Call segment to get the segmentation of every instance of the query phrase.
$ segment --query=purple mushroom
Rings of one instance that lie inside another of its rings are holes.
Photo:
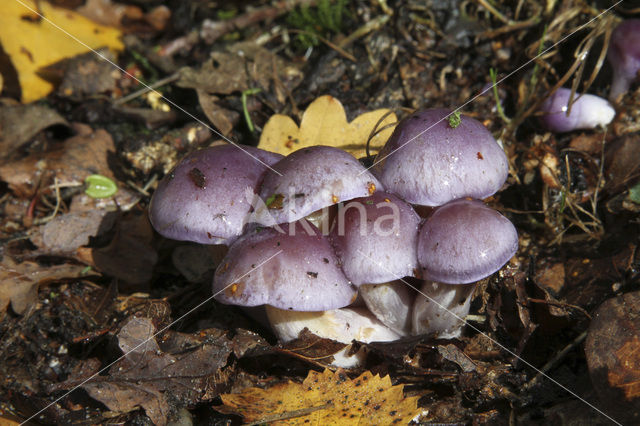
[[[631,84],[638,76],[638,72],[640,69],[640,19],[632,19],[621,22],[613,31],[611,37],[607,57],[612,67],[613,73],[613,77],[609,97],[609,99],[613,100],[617,99],[620,95],[628,91]]]
[[[422,290],[428,297],[417,299],[413,314],[414,333],[436,333],[453,336],[458,332],[463,323],[459,319],[465,317],[468,311],[474,283],[496,272],[516,253],[518,245],[518,237],[514,226],[509,220],[494,210],[475,200],[457,200],[436,209],[432,216],[423,224],[418,237],[418,260],[423,272],[423,277],[430,282],[424,285]],[[457,317],[446,311],[453,310]]]
[[[429,206],[439,206],[455,199],[467,197],[480,199],[490,196],[499,190],[508,177],[508,165],[507,158],[503,150],[490,133],[480,122],[470,117],[462,115],[458,120],[447,109],[430,109],[414,113],[405,119],[397,126],[392,135],[378,155],[374,172],[386,189],[396,194],[410,203]]]
[[[359,286],[360,293],[370,311],[386,325],[402,335],[410,332],[410,311],[415,295],[412,289],[396,279],[415,275],[418,268],[416,251],[418,230],[420,218],[409,204],[390,193],[380,191],[369,197],[355,199],[339,207],[329,236],[339,258],[346,276],[354,285]]]
[[[565,88],[559,88],[541,104],[540,111],[544,114],[540,116],[540,123],[547,129],[554,132],[566,132],[578,129],[591,129],[600,126],[604,126],[610,123],[613,119],[615,115],[615,110],[608,101],[595,95],[587,94],[574,94],[573,102],[569,111],[569,104],[571,93],[571,89]]]
[[[314,226],[307,222],[300,221],[293,224],[286,233],[276,228],[256,228],[246,233],[231,245],[227,254],[215,272],[213,289],[216,299],[224,303],[242,306],[255,306],[267,304],[284,310],[307,311],[322,311],[340,308],[348,305],[355,300],[356,291],[344,275],[328,240]]]
[[[253,219],[258,223],[269,226],[277,224],[294,222],[316,211],[337,203],[373,194],[381,186],[377,179],[372,175],[350,154],[337,148],[326,146],[313,146],[293,152],[272,166],[274,170],[266,172],[260,191],[260,195],[265,204],[257,206]]]
[[[246,146],[241,148],[231,145],[218,145],[193,152],[182,160],[160,183],[153,196],[149,210],[150,220],[157,232],[166,237],[177,240],[193,241],[204,244],[227,244],[241,234],[250,211],[252,200],[260,180],[268,166],[283,158],[281,155]]]
[[[413,276],[418,266],[416,252],[418,228],[420,223],[420,218],[410,205],[391,193],[380,191],[369,197],[355,199],[339,207],[329,237],[341,262],[345,274],[354,285],[382,283],[406,276]]]

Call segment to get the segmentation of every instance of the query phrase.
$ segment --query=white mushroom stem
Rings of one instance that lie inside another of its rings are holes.
[[[416,298],[415,291],[406,284],[400,280],[395,280],[390,282],[378,284],[367,284],[359,287],[359,293],[370,311],[384,324],[393,330],[401,336],[405,336],[411,333],[411,311],[414,300]]]
[[[414,335],[425,334],[433,334],[441,338],[455,338],[459,337],[469,310],[476,283],[466,284],[445,284],[432,281],[425,281],[422,286],[413,306],[412,321],[412,330]]]
[[[366,343],[377,341],[392,341],[398,339],[399,335],[376,319],[366,308],[344,308],[319,312],[303,312],[283,310],[266,305],[266,312],[272,327],[279,340],[285,343],[294,339],[306,328],[315,335],[347,344],[355,340]],[[345,368],[353,368],[364,362],[365,354],[361,351],[351,356],[346,356],[352,347],[348,345],[342,350],[334,354],[334,366]]]

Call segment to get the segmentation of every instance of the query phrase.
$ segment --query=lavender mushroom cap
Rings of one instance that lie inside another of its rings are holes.
[[[590,129],[599,126],[603,126],[611,122],[615,115],[615,110],[608,101],[600,97],[589,94],[580,95],[575,93],[569,116],[567,112],[571,94],[571,89],[565,88],[560,88],[542,103],[540,110],[545,114],[540,117],[540,121],[543,126],[549,130],[556,132],[565,132],[580,129]]]
[[[344,275],[328,240],[314,226],[307,222],[299,221],[283,227],[288,229],[280,230],[273,228],[257,228],[248,232],[231,245],[228,253],[216,271],[213,284],[213,289],[216,299],[224,303],[245,306],[254,306],[266,304],[285,310],[306,311],[321,311],[340,308],[349,304],[355,299],[356,291]]]
[[[624,21],[616,27],[612,33],[608,52],[607,56],[613,70],[613,78],[609,98],[614,99],[628,90],[631,84],[637,77],[640,66],[640,19],[633,19]]]
[[[233,145],[219,145],[193,152],[182,160],[160,183],[153,196],[149,210],[151,223],[160,234],[171,239],[192,241],[205,244],[224,244],[240,235],[251,207],[252,197],[267,166],[276,163],[283,156],[247,146],[241,148]]]
[[[439,207],[423,225],[418,236],[418,259],[425,279],[451,284],[459,284],[475,282],[490,275],[500,269],[517,251],[518,239],[516,229],[510,221],[494,210],[475,200],[458,200]]]
[[[260,191],[260,195],[266,205],[257,208],[254,217],[256,222],[270,226],[275,224],[292,222],[306,216],[315,211],[339,202],[370,195],[381,186],[377,179],[370,173],[352,156],[346,152],[336,148],[327,146],[313,146],[293,152],[272,167],[282,175],[270,170],[266,173]]]
[[[431,206],[437,206],[462,197],[483,198],[490,196],[499,190],[508,177],[508,162],[504,152],[487,129],[477,120],[463,115],[458,126],[451,125],[447,118],[452,112],[445,109],[430,109],[415,113],[404,120],[397,126],[392,135],[378,155],[374,173],[388,191],[394,192],[410,203]]]
[[[386,192],[377,192],[370,197],[355,199],[341,207],[335,219],[330,236],[331,241],[341,262],[345,274],[354,285],[382,283],[400,278],[404,276],[413,275],[418,266],[416,253],[417,237],[420,218],[411,206],[394,195]]]

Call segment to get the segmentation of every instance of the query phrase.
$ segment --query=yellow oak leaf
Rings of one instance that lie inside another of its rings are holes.
[[[222,413],[242,415],[245,422],[269,423],[271,425],[327,425],[331,424],[350,425],[405,425],[422,414],[424,410],[417,407],[418,397],[405,397],[403,393],[403,385],[392,386],[389,376],[373,376],[368,370],[355,379],[349,379],[344,370],[338,369],[335,373],[327,369],[321,373],[312,370],[302,383],[286,382],[267,389],[250,388],[239,394],[221,394],[223,405],[214,408]]]
[[[359,116],[349,123],[342,105],[339,100],[331,96],[326,95],[318,98],[309,105],[304,113],[299,128],[292,118],[279,114],[273,115],[266,124],[262,133],[258,147],[270,151],[286,155],[299,149],[315,145],[327,145],[340,148],[359,158],[366,157],[366,144],[372,131],[390,125],[375,135],[370,141],[370,153],[375,156],[391,134],[397,120],[396,115],[387,109],[380,109],[364,113]],[[379,124],[377,123],[385,114],[389,114]]]
[[[17,72],[22,94],[22,102],[27,103],[45,96],[53,90],[53,85],[36,74],[38,70],[66,58],[72,57],[100,47],[107,47],[117,52],[124,48],[120,38],[121,34],[119,30],[92,22],[78,13],[62,8],[55,7],[44,1],[23,0],[4,0],[0,6],[0,42]]]

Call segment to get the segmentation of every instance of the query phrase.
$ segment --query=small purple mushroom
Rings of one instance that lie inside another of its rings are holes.
[[[505,182],[508,175],[508,164],[506,155],[489,131],[478,120],[462,115],[457,122],[448,109],[430,109],[415,113],[403,120],[395,129],[392,135],[378,155],[374,173],[388,191],[395,193],[410,203],[429,206],[439,206],[455,199],[467,197],[481,199],[496,193]]]
[[[284,310],[307,311],[322,311],[340,308],[348,305],[355,300],[356,291],[344,275],[328,240],[314,226],[307,222],[299,221],[290,225],[287,233],[275,228],[256,228],[247,232],[230,246],[229,251],[215,272],[213,289],[216,299],[224,303],[242,306],[255,306],[267,304]]]
[[[149,210],[150,220],[157,232],[168,238],[207,244],[219,244],[228,243],[241,234],[250,211],[253,196],[257,191],[258,184],[268,165],[272,165],[282,158],[281,155],[246,146],[241,148],[231,145],[219,145],[195,151],[186,157],[161,181],[152,198]]]
[[[586,94],[580,95],[576,93],[574,96],[569,115],[567,115],[571,93],[571,89],[565,88],[559,88],[548,98],[541,104],[540,111],[544,114],[540,116],[540,123],[547,129],[554,132],[566,132],[578,129],[591,129],[600,126],[604,126],[610,123],[613,119],[615,115],[615,110],[608,101],[596,95]]]
[[[613,73],[613,77],[609,97],[609,99],[614,100],[618,98],[623,93],[627,92],[633,81],[637,79],[640,68],[640,19],[631,19],[622,22],[613,31],[611,37],[607,57],[612,67]]]
[[[418,259],[425,279],[451,284],[472,283],[488,276],[500,269],[516,252],[518,247],[518,237],[515,227],[508,219],[479,201],[462,199],[452,202],[435,210],[432,216],[423,224],[418,237]]]
[[[265,204],[257,207],[254,216],[255,222],[269,226],[284,223],[289,223],[302,218],[316,211],[340,202],[370,195],[382,187],[377,179],[372,175],[350,154],[337,148],[326,146],[313,146],[293,152],[272,167],[281,174],[270,171],[266,173],[259,193]]]
[[[457,317],[445,311],[452,311],[459,317],[464,319],[468,311],[473,288],[470,284],[487,277],[500,269],[517,252],[518,240],[516,229],[508,219],[479,201],[462,199],[452,202],[436,209],[432,216],[423,224],[418,237],[418,259],[425,279],[430,281],[422,287],[426,295],[433,298],[418,301],[414,307],[413,320],[415,333],[434,333],[455,336],[463,324]]]
[[[339,207],[329,236],[346,276],[354,285],[359,286],[360,293],[370,311],[374,313],[378,319],[401,335],[407,334],[410,330],[410,312],[415,296],[414,291],[404,283],[396,280],[405,276],[414,276],[418,269],[416,249],[420,218],[410,205],[392,194],[380,191],[369,197],[355,199]]]
[[[329,236],[339,258],[346,276],[355,285],[384,283],[406,276],[413,276],[418,266],[416,253],[418,229],[420,222],[420,218],[410,205],[391,193],[380,191],[369,197],[355,199],[339,207]]]

